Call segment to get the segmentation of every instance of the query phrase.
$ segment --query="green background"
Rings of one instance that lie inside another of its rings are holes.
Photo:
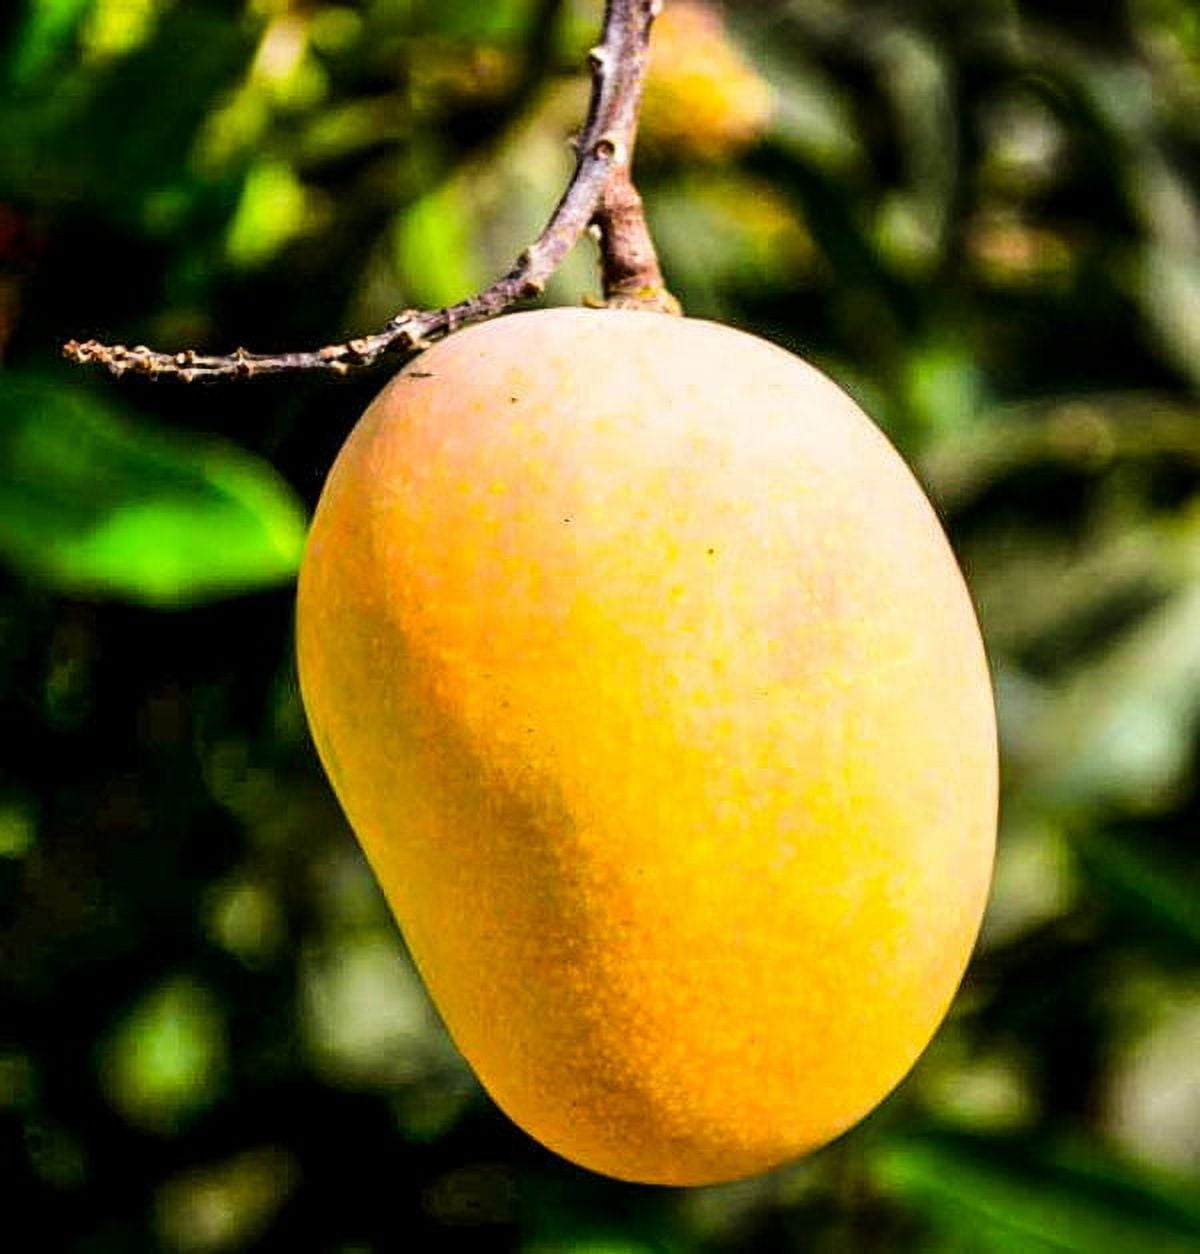
[[[291,650],[292,581],[307,518],[338,445],[385,376],[208,387],[111,380],[59,361],[62,341],[90,336],[170,347],[302,348],[375,328],[398,309],[459,299],[505,268],[544,221],[570,168],[566,138],[587,100],[580,59],[597,32],[598,2],[390,0],[337,5],[204,0],[24,0],[0,15],[0,784],[0,1199],[9,1248],[75,1252],[442,1249],[629,1254],[651,1251],[1200,1251],[1200,12],[1186,0],[890,0],[731,3],[730,36],[773,93],[773,119],[748,141],[703,152],[647,134],[638,174],[670,282],[688,310],[758,332],[810,357],[856,394],[912,462],[944,518],[976,598],[996,678],[1004,761],[1003,820],[994,901],[955,1011],[912,1076],[867,1122],[811,1158],[750,1182],[692,1192],[620,1185],[569,1166],[534,1144],[493,1109],[444,1037],[317,765],[298,702]],[[576,303],[596,286],[587,244],[551,284],[551,303]]]

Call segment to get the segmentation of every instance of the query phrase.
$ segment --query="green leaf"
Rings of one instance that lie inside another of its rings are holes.
[[[1200,255],[1164,245],[1149,245],[1143,250],[1137,287],[1145,318],[1158,336],[1168,356],[1194,386],[1200,386]]]
[[[1083,868],[1125,912],[1180,950],[1181,956],[1189,951],[1200,955],[1200,878],[1181,860],[1169,859],[1163,852],[1152,848],[1134,832],[1123,833],[1090,830],[1076,837],[1074,847]]]
[[[897,124],[897,136],[903,155],[908,187],[885,197],[875,229],[881,251],[895,264],[918,272],[933,265],[943,250],[958,177],[958,140],[951,70],[937,44],[911,27],[896,26],[878,39],[876,55],[881,76],[880,86],[889,99]]]
[[[110,1103],[132,1124],[152,1131],[171,1132],[216,1101],[223,1084],[227,1047],[220,1006],[209,990],[187,977],[176,976],[145,995],[124,1017],[99,1052],[100,1082]]]
[[[288,163],[267,159],[255,163],[247,173],[240,202],[229,227],[226,239],[226,253],[237,266],[251,268],[271,260],[287,244],[305,231],[309,214],[305,188]]]
[[[62,56],[75,36],[80,23],[91,6],[91,0],[28,0],[23,17],[7,58],[7,79],[16,85],[24,86],[36,79],[42,70]]]
[[[1146,811],[1167,808],[1190,770],[1189,750],[1200,721],[1200,581],[1195,581],[1140,618],[1094,661],[1076,670],[1057,689],[1042,718],[1031,724],[1023,751],[1031,758],[1028,780],[1058,798],[1077,802],[1114,801]]]
[[[18,860],[26,856],[36,845],[37,835],[36,821],[31,807],[28,803],[13,799],[0,800],[0,859]]]
[[[90,60],[59,55],[34,80],[0,82],[0,194],[22,205],[77,213],[97,210],[126,224],[139,219],[147,201],[167,189],[195,189],[203,185],[193,165],[194,140],[214,107],[237,82],[254,56],[254,43],[246,26],[198,6],[176,6],[170,17],[126,55]],[[53,79],[53,91],[44,88],[42,75]]]
[[[1200,411],[1193,401],[1162,394],[1135,391],[1096,396],[1074,396],[1065,400],[1041,401],[984,413],[976,422],[947,432],[920,460],[920,477],[944,515],[954,515],[976,504],[992,488],[1048,467],[1083,477],[1096,477],[1117,465],[1153,466],[1159,462],[1191,469],[1200,467]]]
[[[928,340],[913,346],[906,363],[904,384],[908,405],[921,430],[933,436],[962,429],[979,413],[982,387],[979,368],[968,348],[949,337]]]
[[[447,5],[427,1],[414,6],[413,23],[418,30],[432,31],[444,38],[498,42],[513,41],[527,29],[530,17],[536,13],[530,0],[494,0],[486,5]]]
[[[945,1131],[930,1131],[884,1142],[872,1156],[871,1171],[879,1187],[947,1232],[970,1240],[971,1251],[1034,1254],[1056,1250],[1068,1254],[1126,1254],[1134,1250],[1154,1250],[1158,1254],[1183,1254],[1200,1246],[1200,1201],[1154,1175],[1136,1169],[1095,1148],[1084,1151],[1052,1150],[1020,1141]]]
[[[414,303],[437,307],[462,300],[486,281],[473,254],[472,222],[476,219],[475,195],[469,177],[452,180],[433,190],[409,207],[397,224],[396,243],[397,262],[407,299]]]
[[[194,603],[286,581],[297,569],[305,533],[304,513],[290,489],[266,463],[228,443],[166,431],[119,413],[85,388],[30,376],[0,373],[0,557],[30,578],[68,592],[162,606]]]

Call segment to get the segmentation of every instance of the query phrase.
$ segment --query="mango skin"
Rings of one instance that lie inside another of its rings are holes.
[[[340,451],[317,510],[299,578],[297,630],[301,690],[318,751],[451,1035],[496,1102],[531,1135],[575,1163],[627,1180],[693,1186],[754,1174],[828,1142],[871,1110],[908,1071],[946,1013],[974,944],[990,883],[997,810],[997,755],[990,679],[970,598],[936,516],[898,454],[844,392],[800,359],[755,337],[712,323],[640,312],[561,309],[508,315],[457,333],[429,350],[383,388]]]

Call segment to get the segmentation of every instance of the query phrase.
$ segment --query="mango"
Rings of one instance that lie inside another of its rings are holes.
[[[651,155],[722,162],[733,160],[739,151],[759,141],[768,130],[774,110],[771,88],[744,56],[727,29],[721,9],[708,0],[671,0],[655,22],[653,51],[640,111],[639,142]]]
[[[846,394],[805,361],[754,336],[710,322],[628,310],[557,309],[512,314],[460,331],[428,350],[384,386],[338,454],[316,511],[299,576],[297,634],[300,685],[316,748],[451,1035],[495,1102],[536,1139],[577,1164],[630,1181],[694,1186],[758,1173],[829,1142],[875,1107],[909,1070],[948,1011],[978,931],[990,881],[997,812],[997,745],[989,672],[969,594],[935,513],[895,449]]]

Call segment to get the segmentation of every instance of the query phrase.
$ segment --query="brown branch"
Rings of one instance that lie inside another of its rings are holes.
[[[663,0],[606,0],[602,42],[588,54],[593,85],[586,122],[575,144],[578,161],[567,188],[539,237],[521,254],[513,268],[480,293],[442,310],[404,310],[377,332],[319,349],[269,354],[237,349],[229,355],[207,355],[190,349],[170,354],[143,346],[107,345],[93,340],[65,343],[62,354],[74,363],[99,365],[118,377],[129,371],[155,378],[216,381],[314,370],[339,375],[374,365],[387,355],[414,353],[464,325],[495,316],[521,300],[535,297],[589,225],[595,222],[600,231],[605,293],[614,303],[669,308],[659,268],[629,172],[643,82],[647,67],[650,29]]]
[[[599,235],[604,301],[610,307],[638,308],[676,314],[682,312],[678,302],[665,286],[654,245],[645,219],[642,200],[632,180],[627,166],[618,166],[611,171],[593,221]]]
[[[616,143],[613,163],[591,221],[599,237],[604,301],[607,305],[649,309],[678,314],[680,305],[666,289],[651,236],[645,219],[642,201],[632,179],[631,167],[648,52],[649,21],[637,46],[625,49],[625,55],[639,60],[639,71],[624,98],[620,127],[620,142]],[[662,0],[656,0],[650,7],[650,21],[662,10]]]

